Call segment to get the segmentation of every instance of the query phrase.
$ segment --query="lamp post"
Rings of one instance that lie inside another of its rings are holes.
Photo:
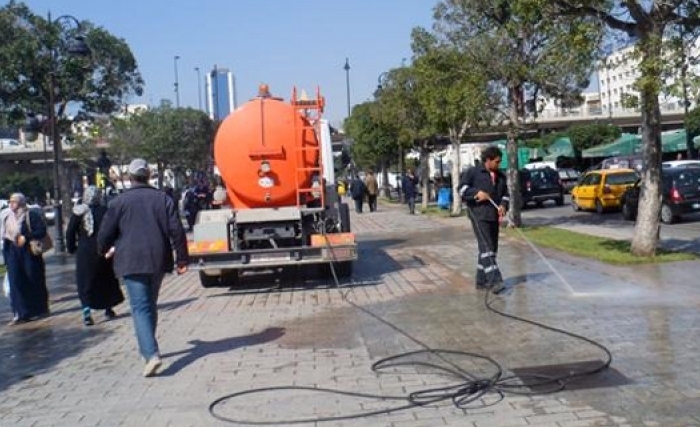
[[[174,90],[176,98],[176,107],[179,108],[180,106],[179,92],[178,71],[178,61],[180,58],[180,56],[175,54],[174,59],[174,73],[175,79],[174,86]]]
[[[350,69],[349,60],[346,56],[346,60],[343,69],[345,70],[346,74],[346,84],[347,106],[347,116],[349,117],[351,114],[350,90],[350,86],[349,75]]]
[[[48,112],[48,121],[50,137],[53,144],[54,180],[55,215],[56,237],[57,242],[56,249],[57,252],[65,252],[66,248],[63,227],[63,219],[62,210],[63,198],[61,185],[62,179],[61,169],[63,156],[62,153],[62,143],[58,137],[57,126],[57,119],[55,111],[56,73],[58,58],[58,46],[52,46],[47,44],[50,56],[50,66],[48,86],[49,91],[48,96],[49,105]],[[69,41],[63,46],[69,55],[86,56],[90,55],[90,50],[82,36],[78,35]],[[70,15],[62,15],[52,21],[50,13],[48,15],[48,21],[51,26],[58,25],[63,28],[64,23],[67,25],[73,24],[77,28],[78,32],[82,31],[82,25],[78,19]]]
[[[382,156],[382,187],[383,197],[391,200],[391,185],[389,181],[388,174],[388,162],[386,156]],[[377,79],[377,87],[374,94],[375,99],[380,98],[383,88],[383,83],[384,79],[388,76],[388,72],[382,72]]]
[[[197,78],[198,98],[198,107],[201,112],[202,109],[202,102],[201,81],[201,77],[200,68],[195,66],[195,70],[197,74]]]

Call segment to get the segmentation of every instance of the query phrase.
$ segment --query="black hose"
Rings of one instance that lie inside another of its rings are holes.
[[[496,297],[490,292],[485,292],[484,305],[486,309],[498,315],[570,337],[582,341],[599,349],[605,354],[605,359],[600,365],[585,371],[569,373],[565,375],[555,376],[536,374],[522,374],[518,376],[504,376],[504,369],[500,364],[488,356],[462,351],[432,348],[396,325],[348,299],[348,293],[340,283],[335,268],[335,257],[330,263],[334,284],[339,290],[344,301],[358,310],[389,327],[401,335],[411,340],[423,349],[382,358],[371,366],[372,372],[379,373],[393,370],[400,367],[427,368],[454,379],[455,383],[447,386],[428,388],[416,391],[407,395],[397,396],[352,392],[335,389],[300,386],[288,386],[266,387],[227,394],[211,402],[208,409],[211,415],[218,420],[234,424],[269,425],[316,423],[354,419],[390,413],[426,405],[435,405],[449,400],[458,409],[469,409],[495,405],[504,399],[506,393],[524,395],[537,395],[557,392],[564,389],[567,382],[573,379],[598,373],[608,368],[612,361],[612,354],[605,346],[593,340],[568,331],[507,313],[493,306]],[[397,406],[343,415],[268,421],[237,419],[217,413],[216,409],[220,404],[239,397],[281,391],[302,391],[399,402]],[[478,377],[466,371],[448,358],[468,358],[485,362],[493,367],[493,375],[486,377]],[[415,360],[418,356],[431,356],[440,360],[444,365],[427,361]],[[479,399],[492,393],[496,398],[488,403],[484,402],[476,403]],[[327,237],[326,242],[329,253],[334,253]],[[476,233],[481,233],[476,220],[472,222],[477,225]]]

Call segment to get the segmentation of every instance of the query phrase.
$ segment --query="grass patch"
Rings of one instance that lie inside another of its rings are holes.
[[[6,271],[6,267],[4,265],[0,265],[0,275],[4,275]]]
[[[585,234],[555,227],[524,227],[517,230],[507,229],[505,235],[522,239],[521,232],[534,244],[566,252],[573,255],[594,259],[610,264],[623,265],[683,261],[699,259],[695,254],[669,251],[659,248],[655,256],[651,257],[637,257],[630,254],[631,242],[626,240],[618,240]]]

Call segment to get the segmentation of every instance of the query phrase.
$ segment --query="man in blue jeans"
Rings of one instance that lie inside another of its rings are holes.
[[[117,276],[121,278],[129,296],[136,336],[140,352],[146,362],[143,372],[145,378],[156,374],[162,363],[155,335],[157,326],[157,303],[159,291],[164,275],[171,272],[177,265],[177,274],[186,273],[189,260],[185,233],[175,203],[167,194],[149,185],[150,170],[146,161],[142,159],[135,159],[130,163],[128,170],[131,188],[111,201],[98,235],[98,250],[107,257],[114,257],[114,269]],[[176,254],[176,263],[173,257],[173,248]]]

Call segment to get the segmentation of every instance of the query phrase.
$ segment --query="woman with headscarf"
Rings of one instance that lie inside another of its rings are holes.
[[[98,253],[96,240],[100,225],[108,208],[102,204],[102,195],[101,190],[94,186],[90,186],[85,189],[81,203],[75,205],[66,232],[66,243],[68,251],[76,254],[76,281],[82,308],[83,322],[87,327],[95,324],[91,314],[91,309],[104,309],[106,318],[111,321],[116,315],[112,308],[125,300],[114,272],[111,259],[107,259]]]
[[[48,294],[45,277],[45,266],[42,254],[34,255],[29,248],[29,240],[40,240],[46,236],[47,230],[40,211],[28,210],[25,196],[20,193],[15,193],[10,196],[8,209],[3,210],[0,216],[0,235],[3,241],[3,254],[8,274],[10,293],[10,301],[14,316],[11,325],[23,323],[49,314],[48,301]]]

